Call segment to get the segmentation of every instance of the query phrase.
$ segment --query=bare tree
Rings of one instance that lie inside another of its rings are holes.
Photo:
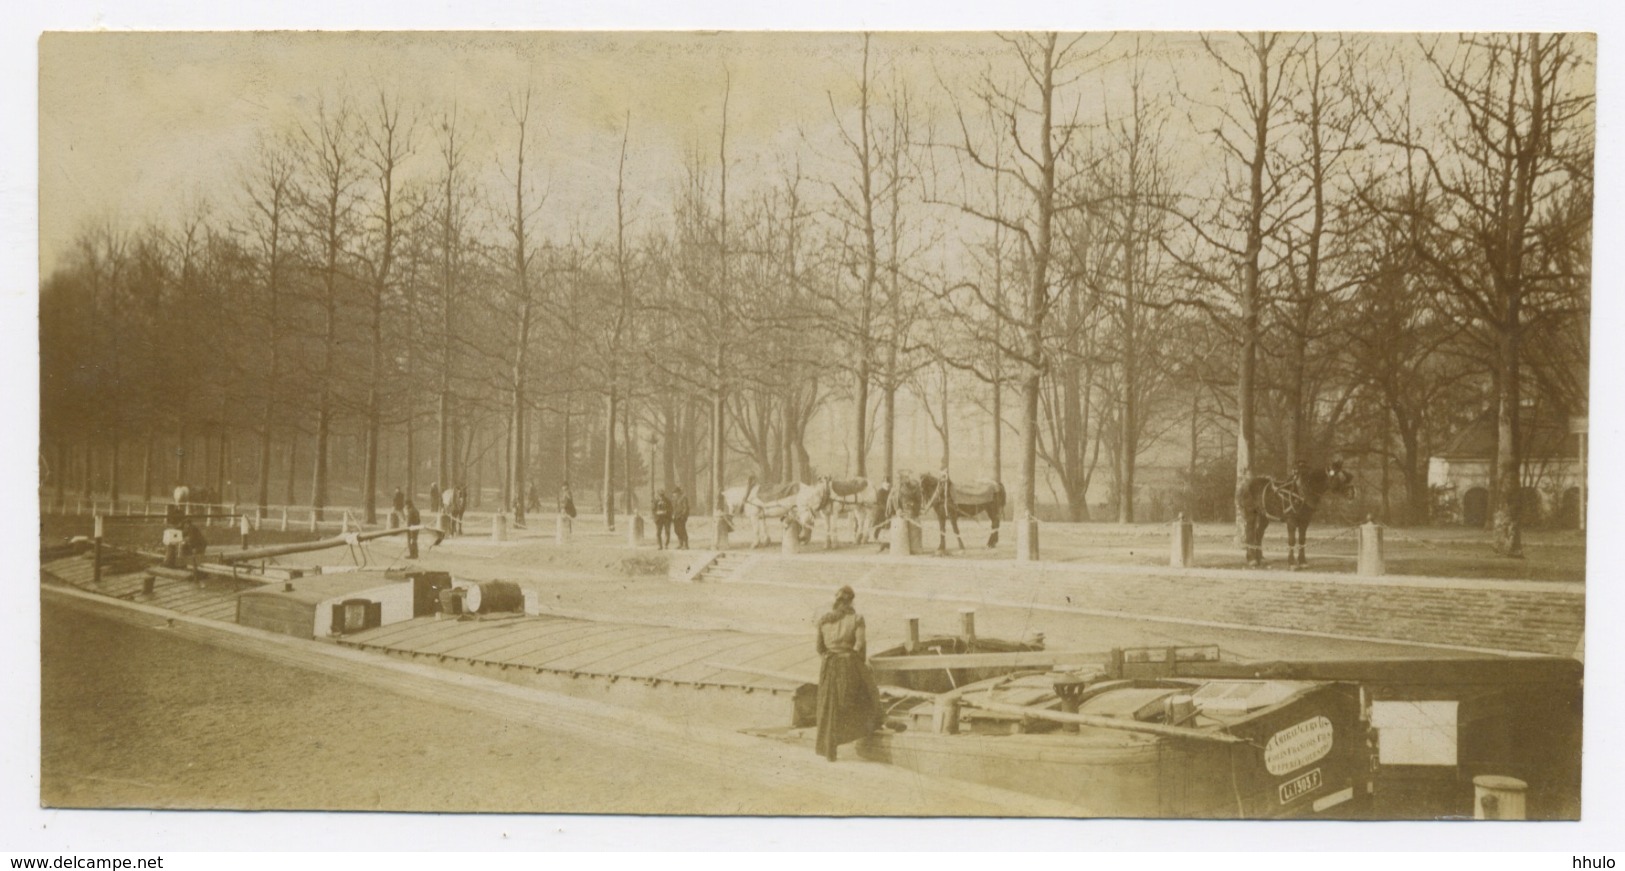
[[[377,96],[376,112],[363,132],[360,157],[369,169],[375,191],[366,211],[366,243],[360,258],[366,271],[365,302],[369,357],[368,380],[364,410],[365,450],[362,490],[364,516],[368,524],[377,522],[378,469],[385,385],[385,315],[391,292],[402,228],[410,222],[409,216],[402,216],[401,176],[402,164],[413,152],[414,120],[402,118],[400,103],[381,91]]]
[[[304,188],[298,193],[302,207],[303,234],[314,251],[312,259],[319,283],[317,302],[320,313],[320,351],[314,375],[316,390],[314,462],[311,503],[319,520],[330,498],[330,445],[339,379],[339,346],[343,337],[341,325],[342,293],[352,277],[350,262],[358,200],[354,188],[360,183],[359,162],[355,149],[354,115],[346,104],[333,111],[325,104],[319,106],[316,117],[301,128]]]
[[[256,249],[263,300],[264,348],[268,358],[261,387],[262,411],[259,430],[260,449],[258,461],[257,502],[259,515],[263,518],[270,499],[271,468],[284,374],[284,342],[289,314],[286,298],[295,246],[291,242],[291,224],[296,192],[296,157],[287,143],[265,138],[258,146],[255,162],[242,187],[249,206],[246,231]]]
[[[501,495],[504,510],[512,509],[520,522],[524,517],[524,470],[523,453],[529,358],[533,327],[539,306],[532,272],[538,249],[533,236],[532,220],[546,198],[534,196],[525,174],[526,157],[534,144],[529,141],[532,92],[528,90],[510,99],[510,116],[515,130],[513,171],[510,179],[513,189],[512,209],[503,215],[511,244],[507,254],[512,303],[514,339],[511,354],[511,368],[507,386],[505,475],[502,482]]]
[[[1496,552],[1521,558],[1520,477],[1524,447],[1521,436],[1525,338],[1553,295],[1567,300],[1575,275],[1547,270],[1551,264],[1573,261],[1555,250],[1584,244],[1590,233],[1589,211],[1562,207],[1576,184],[1584,185],[1592,172],[1594,88],[1584,72],[1591,64],[1589,38],[1539,34],[1490,34],[1424,39],[1421,49],[1427,64],[1450,98],[1450,108],[1435,136],[1421,135],[1390,119],[1379,135],[1383,143],[1419,155],[1438,201],[1421,214],[1429,231],[1417,238],[1416,253],[1451,290],[1452,315],[1479,328],[1493,347],[1497,424],[1493,525]]]
[[[1001,36],[1019,62],[1024,78],[1020,88],[1008,89],[987,74],[974,89],[978,107],[1009,140],[1015,163],[1001,166],[973,136],[963,106],[958,109],[962,136],[956,149],[972,167],[1013,182],[1026,201],[1025,208],[1013,216],[966,201],[958,205],[965,213],[1005,228],[1021,240],[1027,269],[1019,306],[1000,305],[978,287],[970,288],[981,304],[1012,328],[1016,340],[1000,350],[1020,367],[1022,414],[1020,426],[1020,471],[1014,500],[1018,525],[1018,559],[1037,558],[1037,537],[1028,534],[1035,512],[1041,384],[1049,367],[1045,346],[1047,324],[1053,305],[1056,218],[1082,205],[1066,199],[1078,133],[1081,125],[1076,113],[1057,106],[1058,93],[1085,72],[1082,68],[1099,50],[1085,50],[1081,36],[1063,42],[1057,34]]]

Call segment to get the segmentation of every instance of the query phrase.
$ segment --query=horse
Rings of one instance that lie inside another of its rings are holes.
[[[995,547],[998,542],[1000,523],[1006,500],[1006,493],[1002,483],[994,481],[980,481],[965,485],[954,484],[945,472],[939,475],[927,474],[920,477],[921,494],[926,506],[935,512],[939,526],[938,554],[946,552],[946,531],[950,523],[962,552],[964,547],[958,524],[958,518],[986,514],[992,527],[986,547]]]
[[[830,503],[824,514],[826,521],[826,537],[834,538],[829,528],[840,517],[849,515],[852,523],[855,544],[867,543],[874,535],[874,524],[884,516],[876,518],[877,509],[884,511],[881,494],[890,490],[883,485],[879,488],[866,478],[857,477],[846,479],[829,479]]]
[[[753,522],[753,548],[771,544],[767,520],[793,517],[800,526],[802,542],[810,542],[816,516],[827,511],[830,502],[829,478],[821,478],[813,485],[796,482],[773,485],[759,485],[752,480],[746,484],[726,489],[722,494],[722,506],[725,514],[731,518],[744,518]]]
[[[1323,495],[1349,493],[1352,488],[1352,475],[1343,469],[1341,461],[1334,461],[1325,468],[1312,468],[1302,462],[1287,480],[1279,482],[1268,476],[1255,476],[1245,481],[1238,490],[1238,503],[1243,509],[1245,526],[1244,541],[1247,566],[1263,566],[1262,540],[1270,520],[1284,521],[1287,529],[1288,563],[1295,571],[1306,567],[1305,545],[1307,529]]]
[[[467,497],[465,488],[447,487],[441,494],[442,501],[441,522],[446,533],[454,535],[461,534],[463,530],[463,519],[467,506]]]

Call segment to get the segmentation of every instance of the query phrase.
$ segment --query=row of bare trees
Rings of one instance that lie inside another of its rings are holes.
[[[1561,35],[1430,36],[1412,40],[1265,33],[1202,37],[1194,58],[1155,36],[1000,35],[1000,61],[955,84],[913,79],[883,37],[855,36],[850,86],[829,93],[827,118],[797,118],[802,145],[744,180],[729,138],[730,81],[708,145],[695,145],[667,190],[629,190],[627,166],[640,160],[638,117],[622,116],[608,222],[559,212],[548,200],[551,142],[528,90],[508,97],[505,117],[473,123],[455,107],[419,107],[390,92],[330,98],[293,129],[268,129],[229,189],[165,225],[92,224],[42,287],[42,439],[51,488],[149,495],[178,482],[208,483],[246,501],[362,505],[370,521],[385,490],[457,486],[523,515],[539,490],[593,479],[607,520],[637,509],[639,486],[684,486],[701,506],[736,477],[804,481],[818,473],[888,478],[899,470],[903,395],[932,425],[961,477],[998,477],[1013,463],[1015,514],[1034,517],[1044,489],[1081,520],[1104,471],[1117,520],[1132,522],[1147,452],[1189,449],[1187,511],[1207,465],[1232,462],[1235,478],[1334,454],[1380,462],[1385,507],[1391,467],[1409,520],[1427,516],[1426,457],[1485,407],[1498,417],[1495,530],[1503,552],[1519,553],[1520,413],[1532,396],[1574,414],[1585,408],[1594,99],[1591,44]],[[967,460],[949,450],[968,413],[992,421],[991,456]],[[818,420],[840,421],[841,445],[808,444]]]

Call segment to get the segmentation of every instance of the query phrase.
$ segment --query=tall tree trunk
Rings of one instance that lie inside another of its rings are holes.
[[[1187,498],[1186,517],[1193,522],[1197,520],[1198,496],[1197,490],[1198,486],[1199,434],[1200,391],[1193,389],[1192,394],[1190,421],[1190,450],[1187,475]]]
[[[298,431],[290,431],[288,443],[288,453],[285,496],[283,502],[286,507],[295,504],[296,492],[298,449]]]
[[[152,499],[153,487],[153,475],[154,457],[156,450],[154,433],[149,428],[145,435],[144,442],[142,472],[142,499],[143,503],[150,503]]]
[[[942,425],[941,436],[941,468],[945,475],[950,470],[951,454],[951,444],[950,440],[951,430],[949,411],[949,395],[948,368],[945,360],[940,360],[939,365],[940,393],[940,413]]]
[[[109,485],[110,499],[115,502],[119,501],[121,490],[121,442],[116,429],[110,435],[110,462]]]
[[[1494,549],[1502,556],[1521,558],[1521,466],[1518,448],[1520,444],[1520,383],[1518,330],[1503,330],[1501,338],[1499,366],[1501,370],[1498,388],[1497,434],[1493,523]],[[1508,322],[1516,324],[1518,315],[1518,300],[1514,295],[1508,306]]]
[[[382,351],[381,312],[380,307],[374,306],[371,327],[371,370],[367,396],[363,490],[363,504],[364,522],[370,525],[377,523],[377,499],[378,473],[381,445],[381,401],[379,383],[382,378]]]
[[[174,487],[188,484],[189,470],[187,452],[188,434],[185,422],[183,418],[177,423],[176,436]]]
[[[1249,165],[1249,209],[1246,218],[1246,244],[1243,261],[1243,284],[1241,296],[1241,339],[1238,349],[1237,427],[1235,520],[1238,540],[1245,540],[1246,484],[1254,474],[1253,448],[1256,434],[1255,403],[1257,352],[1261,302],[1260,261],[1262,255],[1265,196],[1264,188],[1271,102],[1269,67],[1269,52],[1264,44],[1254,47],[1258,68],[1258,96],[1253,109],[1253,158]]]
[[[561,454],[560,460],[562,469],[562,486],[569,487],[571,483],[571,472],[573,443],[572,430],[572,416],[570,404],[570,398],[567,394],[566,405],[563,415]]]
[[[227,455],[229,451],[229,431],[222,426],[218,434],[217,460],[214,489],[217,502],[224,503],[227,498]]]
[[[1043,376],[1045,312],[1048,304],[1049,272],[1056,190],[1056,157],[1053,129],[1055,54],[1058,37],[1053,33],[1046,35],[1047,44],[1041,68],[1041,120],[1037,132],[1040,139],[1040,167],[1042,176],[1036,187],[1037,206],[1030,280],[1023,321],[1025,365],[1022,382],[1021,470],[1018,485],[1016,520],[1018,524],[1036,524],[1037,447],[1040,427],[1039,410],[1041,380]],[[1018,539],[1025,547],[1018,547],[1017,559],[1038,559],[1037,536],[1025,536],[1025,529],[1018,529]]]
[[[611,385],[606,402],[606,422],[604,434],[604,462],[601,491],[601,498],[606,524],[610,532],[615,530],[614,484],[616,425],[618,409],[618,395],[616,387]]]
[[[629,401],[621,416],[622,434],[624,490],[624,511],[628,517],[635,516],[635,466],[636,448],[632,432],[632,411]]]
[[[1123,301],[1124,324],[1123,377],[1119,412],[1117,488],[1118,492],[1118,523],[1123,524],[1133,523],[1135,519],[1135,480],[1137,464],[1139,424],[1138,390],[1137,325],[1136,300],[1134,296],[1132,272],[1127,283],[1130,289],[1129,298]]]

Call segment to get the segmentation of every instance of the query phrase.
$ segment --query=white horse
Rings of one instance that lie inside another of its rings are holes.
[[[460,492],[454,487],[447,487],[441,494],[442,502],[441,517],[442,529],[449,534],[461,534],[463,512],[466,508],[466,494]],[[451,522],[448,528],[445,524],[447,517]]]
[[[826,477],[813,484],[791,483],[780,485],[758,485],[753,483],[729,488],[722,492],[724,513],[731,518],[750,519],[753,529],[753,548],[772,544],[768,521],[792,516],[803,529],[803,540],[809,539],[817,517],[826,510],[829,503],[829,482]]]

